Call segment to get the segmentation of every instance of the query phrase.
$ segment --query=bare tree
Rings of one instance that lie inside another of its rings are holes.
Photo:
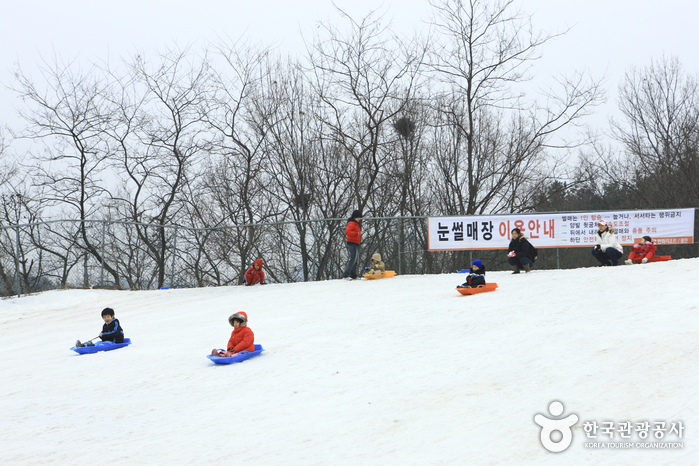
[[[346,164],[345,172],[352,189],[351,203],[364,211],[378,178],[392,154],[384,149],[385,138],[390,136],[391,124],[403,110],[414,94],[425,50],[415,41],[405,41],[391,35],[387,27],[382,26],[382,18],[371,12],[359,22],[338,9],[346,19],[350,29],[345,35],[337,28],[323,23],[319,24],[322,35],[317,36],[309,56],[311,69],[314,74],[314,88],[324,107],[322,112],[317,115],[330,133],[326,135],[341,152]]]
[[[0,127],[0,196],[11,186],[10,181],[18,174],[18,167],[14,160],[11,161],[8,148],[10,144],[7,140],[6,135],[7,131]]]
[[[633,69],[627,72],[619,88],[619,105],[625,120],[611,122],[616,138],[624,145],[626,153],[620,159],[602,158],[610,178],[631,188],[639,202],[646,206],[664,207],[693,206],[699,205],[699,187],[696,182],[699,177],[699,81],[696,75],[686,75],[677,57],[663,58],[642,69]]]
[[[531,189],[545,177],[544,169],[537,173],[536,168],[551,157],[550,141],[553,134],[583,118],[602,97],[597,84],[578,74],[572,78],[563,78],[558,81],[559,89],[549,91],[543,104],[525,101],[523,93],[517,91],[518,85],[529,78],[528,72],[531,62],[538,58],[541,47],[555,35],[534,32],[530,17],[513,10],[514,1],[458,0],[435,0],[431,2],[436,14],[433,23],[437,32],[430,62],[436,76],[447,88],[439,103],[435,129],[435,157],[439,179],[434,181],[446,191],[443,213],[470,214],[508,210],[515,211],[528,208]]]
[[[242,283],[244,270],[252,262],[253,256],[263,257],[266,248],[271,248],[272,244],[259,236],[263,230],[252,225],[274,218],[279,211],[277,203],[270,197],[266,188],[269,184],[269,175],[266,169],[269,162],[267,153],[263,150],[268,128],[255,117],[257,102],[265,92],[268,50],[237,43],[219,45],[217,51],[224,64],[212,74],[211,83],[214,89],[203,117],[213,133],[209,159],[206,164],[202,188],[207,193],[210,204],[215,207],[215,225],[209,219],[207,226],[225,226],[224,235],[219,237],[222,242],[219,247],[222,255],[231,267],[238,270],[238,283]],[[235,252],[236,261],[231,261],[230,252]]]
[[[264,149],[269,158],[268,170],[270,183],[266,188],[272,198],[277,199],[280,206],[278,220],[290,220],[295,223],[278,231],[280,237],[278,253],[275,258],[281,262],[294,258],[300,258],[300,268],[292,266],[285,267],[285,279],[294,281],[300,278],[306,281],[317,276],[323,269],[320,265],[329,253],[325,235],[316,231],[318,224],[308,221],[326,215],[330,212],[344,214],[346,210],[348,183],[332,182],[337,175],[334,169],[330,174],[323,168],[328,163],[321,147],[323,124],[314,117],[319,111],[319,99],[311,90],[305,75],[298,64],[289,60],[270,62],[271,69],[265,74],[267,82],[264,94],[255,100],[256,110],[254,117],[260,126],[267,128]],[[290,234],[289,229],[293,229],[294,241],[284,241]],[[326,187],[335,191],[327,192]]]
[[[172,253],[172,239],[167,233],[173,231],[165,227],[178,223],[180,210],[186,205],[187,184],[192,183],[200,157],[209,148],[208,135],[202,112],[208,92],[209,66],[206,57],[201,58],[187,50],[170,50],[158,55],[152,64],[139,54],[129,64],[130,74],[119,82],[121,89],[114,99],[118,120],[110,129],[114,156],[122,181],[119,199],[115,201],[123,218],[148,225],[138,227],[139,236],[156,265],[156,280],[158,288],[164,286],[167,253]]]
[[[98,68],[92,67],[86,72],[77,69],[77,65],[71,64],[64,65],[57,61],[52,64],[45,62],[41,70],[42,81],[38,84],[19,69],[15,73],[15,90],[28,105],[20,113],[28,125],[23,137],[37,143],[43,142],[44,152],[35,156],[32,166],[32,180],[45,196],[42,200],[44,204],[81,220],[77,225],[82,247],[99,262],[103,263],[105,268],[114,278],[115,286],[119,288],[119,276],[117,270],[102,257],[101,249],[89,235],[87,220],[91,219],[110,195],[109,186],[102,174],[108,167],[109,152],[104,132],[111,119],[111,109],[110,105],[111,83]]]

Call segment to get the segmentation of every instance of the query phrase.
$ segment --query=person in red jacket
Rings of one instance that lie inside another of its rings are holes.
[[[248,286],[256,284],[256,283],[265,284],[265,275],[263,269],[262,270],[263,264],[262,259],[259,258],[254,261],[252,266],[248,269],[245,275],[245,285]]]
[[[654,258],[657,249],[656,245],[652,242],[652,238],[648,236],[644,236],[639,243],[634,244],[626,264],[630,265],[636,263],[640,263],[644,264]]]
[[[234,329],[228,342],[226,351],[216,349],[212,350],[212,356],[229,357],[241,351],[246,351],[251,352],[255,350],[254,343],[254,333],[247,325],[247,314],[241,311],[230,316],[228,320],[230,324]]]
[[[343,275],[345,280],[352,280],[357,278],[356,270],[357,270],[359,255],[359,246],[361,242],[361,230],[359,222],[362,217],[362,212],[359,210],[355,210],[347,222],[345,232],[347,243],[347,247],[349,255],[349,259]]]

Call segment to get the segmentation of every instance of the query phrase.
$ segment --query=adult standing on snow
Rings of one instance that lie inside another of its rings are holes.
[[[596,245],[591,252],[594,257],[600,262],[600,266],[615,266],[619,265],[618,260],[623,256],[623,248],[619,243],[615,235],[615,228],[607,223],[604,219],[598,222],[598,231],[596,234]]]
[[[512,230],[511,235],[512,239],[508,248],[508,262],[514,271],[513,274],[519,274],[522,269],[528,274],[537,257],[537,253],[536,250],[522,233],[518,227]]]
[[[345,232],[347,243],[347,247],[349,255],[349,259],[343,276],[345,280],[357,279],[356,269],[357,270],[359,255],[359,246],[361,242],[361,230],[359,222],[362,217],[362,212],[359,210],[355,210],[351,215],[347,222]]]

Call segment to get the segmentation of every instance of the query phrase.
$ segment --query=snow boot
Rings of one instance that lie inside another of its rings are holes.
[[[530,266],[528,264],[524,264],[523,266],[526,273],[529,273],[530,271]]]
[[[77,340],[75,344],[75,347],[83,347],[86,345],[84,345],[79,341],[81,340]]]
[[[518,274],[520,273],[519,269],[517,265],[513,265],[511,266],[514,271],[513,274]]]
[[[628,259],[624,262],[628,265],[632,265],[635,263],[632,260]]]
[[[93,342],[91,340],[87,342],[84,346],[95,346]]]

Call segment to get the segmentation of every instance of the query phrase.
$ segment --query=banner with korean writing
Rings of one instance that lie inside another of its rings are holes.
[[[428,250],[433,251],[447,250],[490,249],[506,249],[511,239],[510,232],[518,227],[536,248],[570,247],[582,247],[594,245],[596,241],[597,222],[603,219],[615,228],[618,241],[623,245],[629,246],[639,241],[644,236],[650,236],[656,244],[692,244],[694,240],[694,209],[677,209],[673,210],[654,210],[566,213],[446,217],[427,217],[428,235]]]

